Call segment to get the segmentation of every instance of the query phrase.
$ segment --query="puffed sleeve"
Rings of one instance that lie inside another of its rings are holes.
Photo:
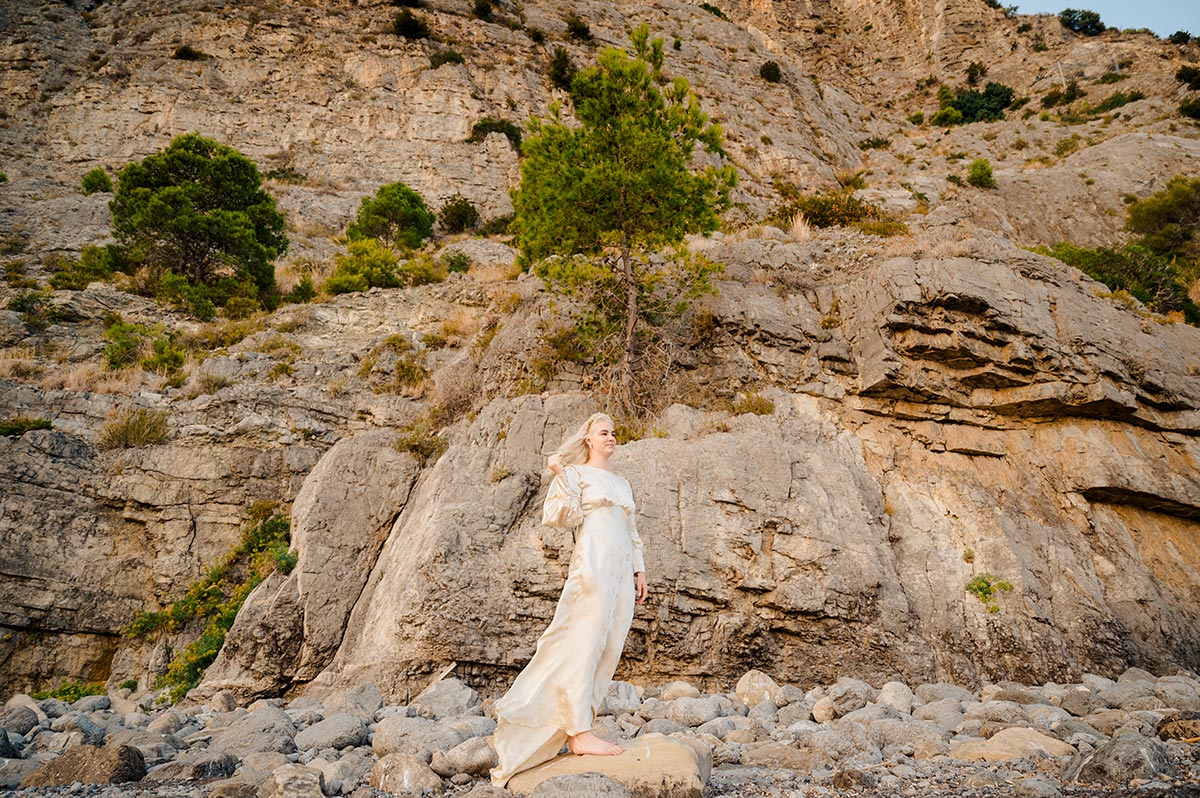
[[[631,539],[633,550],[633,567],[634,573],[645,572],[643,544],[637,529],[636,520],[636,510],[630,510],[628,514],[629,524],[629,532]]]
[[[543,507],[542,523],[547,526],[572,529],[580,525],[583,520],[583,511],[581,503],[581,488],[578,473],[569,468],[563,476],[555,476],[552,482]]]

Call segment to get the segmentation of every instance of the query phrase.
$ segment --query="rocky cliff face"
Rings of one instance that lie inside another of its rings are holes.
[[[1017,245],[1119,242],[1124,195],[1146,196],[1200,157],[1197,134],[1173,112],[1180,96],[1171,75],[1185,53],[1139,33],[1074,38],[1050,18],[1009,18],[979,2],[750,4],[725,7],[726,20],[689,4],[575,6],[602,44],[623,44],[629,24],[645,21],[668,40],[668,69],[687,77],[728,136],[728,154],[743,178],[727,234],[689,243],[726,267],[708,341],[679,362],[678,399],[619,459],[639,498],[655,597],[637,616],[623,671],[629,678],[689,678],[719,686],[755,666],[796,682],[839,676],[1039,680],[1142,667],[1200,666],[1197,614],[1198,333],[1109,298],[1105,287]],[[463,240],[473,271],[435,286],[358,295],[279,311],[238,341],[190,362],[183,387],[149,374],[111,376],[99,366],[105,313],[180,333],[197,333],[195,321],[104,285],[52,295],[62,319],[44,328],[0,310],[1,415],[48,417],[55,429],[0,439],[0,685],[32,689],[61,676],[116,679],[156,672],[182,636],[137,644],[118,635],[135,610],[164,606],[235,543],[249,507],[266,500],[291,509],[298,568],[267,580],[250,598],[205,685],[256,695],[373,679],[396,696],[452,662],[482,686],[500,685],[520,666],[551,614],[573,541],[537,525],[545,455],[596,401],[567,366],[539,394],[524,395],[540,335],[556,314],[534,278],[508,279],[514,253],[501,241]],[[269,182],[287,213],[293,246],[282,280],[303,262],[325,270],[360,197],[397,178],[419,189],[435,208],[458,192],[491,217],[508,211],[518,154],[500,134],[470,144],[470,127],[485,115],[520,121],[559,97],[544,75],[547,56],[560,44],[585,65],[592,49],[566,37],[565,9],[546,3],[500,4],[495,22],[476,20],[465,3],[431,2],[424,11],[441,41],[408,41],[389,33],[392,8],[348,3],[158,6],[113,0],[89,10],[22,1],[0,7],[0,148],[2,257],[44,282],[51,260],[110,234],[104,195],[78,196],[78,177],[97,164],[113,169],[194,128],[239,147],[264,167],[301,173],[300,183]],[[941,131],[903,120],[935,105],[927,76],[958,84],[971,60],[1036,101],[1059,73],[1077,79],[1097,102],[1113,89],[1096,79],[1125,60],[1123,88],[1147,98],[1070,126],[1033,115]],[[802,242],[750,223],[776,202],[775,179],[823,189],[841,169],[867,170],[865,195],[903,217],[912,234],[887,239],[829,230]],[[391,447],[395,431],[451,395],[477,413],[448,430],[449,450],[429,467]],[[165,444],[113,452],[95,446],[109,415],[132,406],[167,411],[171,434]],[[434,376],[426,392],[388,393],[367,363],[396,334],[408,339]],[[946,181],[974,156],[992,159],[1000,188],[988,193]],[[769,415],[731,415],[724,402],[746,389],[761,390],[776,406]],[[987,606],[964,588],[983,575],[1012,583]],[[452,46],[467,62],[430,69],[428,55]],[[785,80],[771,85],[756,76],[767,58],[782,64]],[[169,57],[183,43],[212,56],[200,62]],[[887,138],[886,149],[859,149],[866,137]],[[547,35],[541,44],[520,30],[517,19]]]

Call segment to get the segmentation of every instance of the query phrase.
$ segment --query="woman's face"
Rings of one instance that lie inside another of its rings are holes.
[[[586,438],[592,453],[597,453],[605,457],[611,456],[615,450],[617,443],[615,432],[612,423],[602,419],[594,424]]]

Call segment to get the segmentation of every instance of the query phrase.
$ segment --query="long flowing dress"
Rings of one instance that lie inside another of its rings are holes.
[[[634,499],[627,480],[606,470],[584,465],[567,467],[565,476],[555,476],[544,504],[543,524],[573,529],[581,521],[567,577],[552,621],[537,643],[535,654],[494,709],[498,723],[493,740],[500,764],[492,772],[492,782],[503,787],[513,775],[557,756],[568,737],[591,730],[595,714],[610,685],[631,624],[635,605],[634,573],[645,570],[642,543],[636,528]]]

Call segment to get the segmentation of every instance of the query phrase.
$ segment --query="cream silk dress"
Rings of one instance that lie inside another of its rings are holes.
[[[503,787],[513,775],[556,757],[569,736],[591,730],[596,710],[606,694],[622,652],[635,608],[634,572],[645,571],[641,541],[636,529],[634,499],[627,480],[606,470],[584,465],[566,467],[565,477],[554,477],[544,504],[543,524],[571,529],[580,524],[566,582],[551,623],[538,641],[535,654],[494,709],[498,723],[493,740],[500,764],[492,772],[492,782]]]

